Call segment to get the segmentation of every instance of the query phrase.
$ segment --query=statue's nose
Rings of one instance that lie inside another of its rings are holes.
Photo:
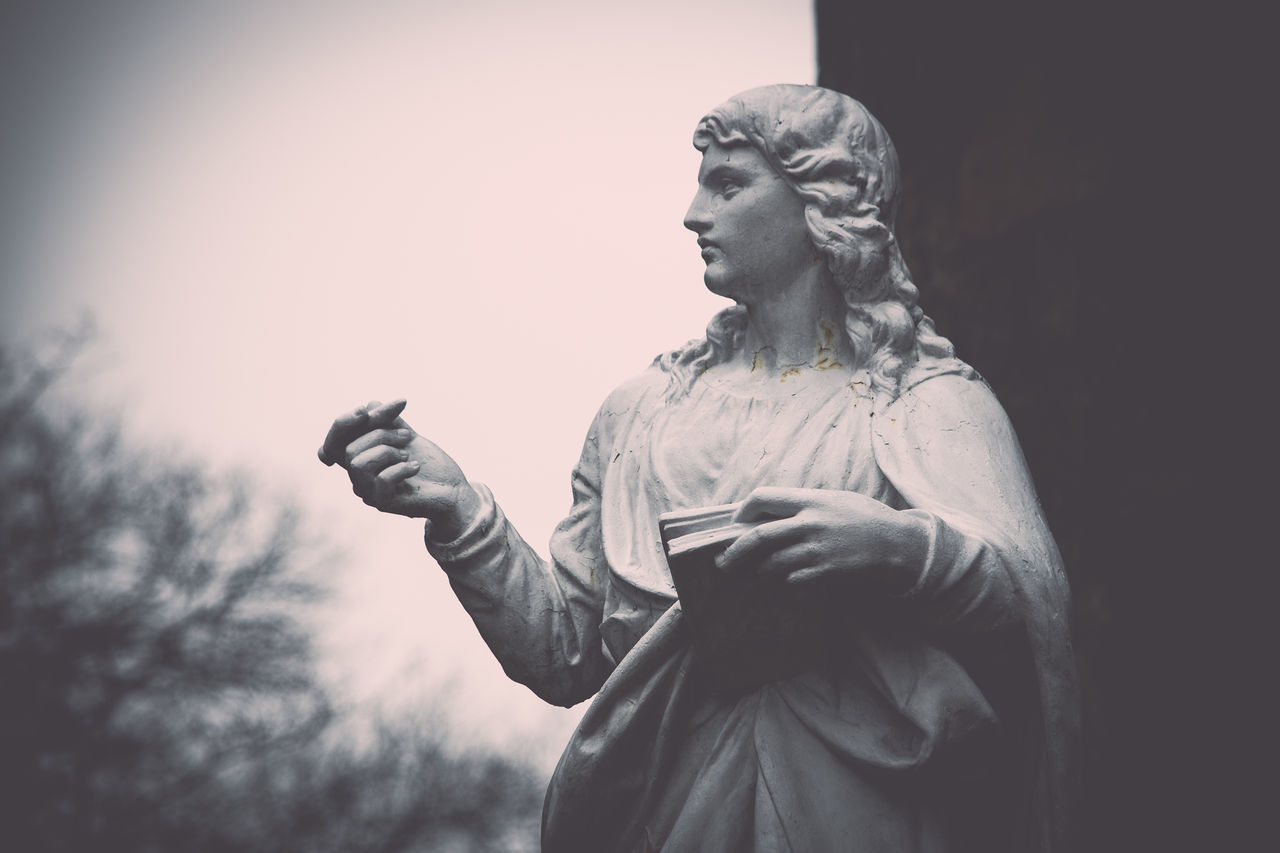
[[[703,192],[699,191],[695,196],[686,212],[683,221],[684,227],[699,234],[709,229],[711,224],[710,211]]]

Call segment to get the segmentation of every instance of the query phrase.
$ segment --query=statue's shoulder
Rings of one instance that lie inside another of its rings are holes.
[[[877,411],[887,411],[890,407],[899,411],[938,406],[946,408],[963,407],[968,403],[981,401],[982,406],[989,400],[994,402],[994,396],[986,382],[970,365],[955,357],[921,359],[902,376],[894,393],[890,394],[881,390],[876,394]]]
[[[954,355],[944,357],[921,357],[904,373],[899,386],[899,394],[919,389],[930,382],[948,377],[952,378],[934,384],[934,389],[969,387],[969,382],[985,386],[985,382],[973,367]]]
[[[957,359],[950,359],[956,363],[948,366],[934,365],[932,369],[920,372],[910,371],[904,376],[897,393],[891,399],[883,395],[877,396],[876,429],[888,435],[902,430],[976,428],[980,430],[1005,430],[1009,418],[990,386],[973,368]]]
[[[628,379],[619,385],[607,396],[600,409],[598,418],[610,420],[629,419],[640,413],[661,404],[664,392],[670,381],[670,375],[655,362],[641,372]]]

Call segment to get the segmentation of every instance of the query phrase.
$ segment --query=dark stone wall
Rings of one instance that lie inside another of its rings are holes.
[[[1258,734],[1245,723],[1251,689],[1275,663],[1251,660],[1242,600],[1256,594],[1255,566],[1280,562],[1274,555],[1240,552],[1242,518],[1267,486],[1245,472],[1261,460],[1230,416],[1252,388],[1240,369],[1255,359],[1247,344],[1270,317],[1253,284],[1276,277],[1236,267],[1255,213],[1235,170],[1249,145],[1241,121],[1263,104],[1247,92],[1248,75],[1225,71],[1248,45],[1218,40],[1223,11],[1091,7],[1086,4],[1000,3],[906,4],[817,0],[820,84],[859,98],[888,127],[902,158],[904,203],[897,230],[927,313],[996,390],[1018,431],[1073,583],[1077,650],[1084,683],[1087,745],[1083,851],[1246,849],[1247,814],[1261,795],[1247,768]],[[1230,462],[1237,443],[1252,461]]]

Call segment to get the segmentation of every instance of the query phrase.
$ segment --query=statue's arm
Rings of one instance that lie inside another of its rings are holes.
[[[1004,627],[1024,620],[1028,606],[1057,612],[1066,618],[1067,594],[1060,556],[1046,524],[1012,425],[989,388],[981,380],[946,374],[925,381],[908,390],[876,414],[874,452],[878,464],[905,501],[904,515],[912,517],[927,536],[927,549],[906,595],[917,603],[917,612],[939,627],[980,630]]]
[[[462,535],[447,543],[434,541],[428,524],[427,548],[446,572],[456,594],[507,674],[549,702],[568,707],[594,695],[613,667],[603,653],[599,628],[603,614],[605,572],[600,527],[598,428],[593,426],[573,477],[573,508],[551,537],[551,561],[544,560],[519,536],[485,486],[475,488],[482,503]]]

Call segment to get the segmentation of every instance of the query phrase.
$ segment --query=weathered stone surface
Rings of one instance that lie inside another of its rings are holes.
[[[901,195],[897,154],[883,126],[858,102],[827,88],[773,85],[739,94],[703,117],[693,137],[704,158],[684,224],[698,236],[708,289],[735,302],[710,320],[706,337],[667,353],[608,397],[591,427],[574,478],[574,508],[557,530],[546,562],[513,530],[487,487],[469,482],[451,458],[400,418],[405,402],[360,408],[335,420],[319,457],[346,467],[358,496],[383,511],[427,519],[427,544],[506,672],[550,702],[567,705],[595,697],[551,781],[542,833],[545,850],[838,850],[855,838],[875,851],[1065,850],[1069,842],[1078,720],[1065,577],[1012,428],[991,391],[926,317],[893,229]],[[661,540],[658,518],[679,525],[698,515],[719,520],[714,551]],[[1022,212],[992,209],[969,230],[980,237],[1003,234]],[[1046,184],[1023,207],[1052,208],[1062,195]]]

